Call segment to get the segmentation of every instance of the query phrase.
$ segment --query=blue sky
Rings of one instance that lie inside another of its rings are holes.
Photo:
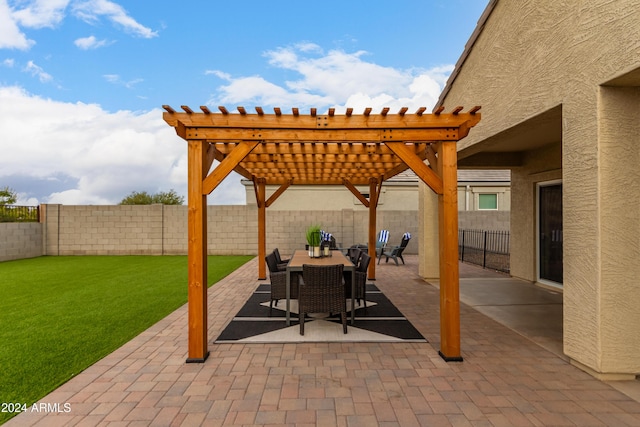
[[[97,0],[0,0],[0,189],[8,185],[19,194],[19,204],[57,203],[68,204],[114,204],[133,191],[175,191],[186,195],[186,145],[162,119],[162,105],[199,107],[225,105],[230,111],[239,106],[306,110],[353,107],[356,114],[366,108],[432,107],[489,0],[423,0],[391,2],[328,0],[320,3],[295,1],[243,2],[204,0],[181,2],[158,0],[152,2]],[[209,198],[209,204],[244,203],[245,197],[237,175],[232,175]]]

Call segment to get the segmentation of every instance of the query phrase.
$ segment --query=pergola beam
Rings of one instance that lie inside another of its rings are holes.
[[[330,128],[308,129],[304,128],[298,129],[288,129],[282,130],[267,128],[218,128],[214,129],[207,127],[187,127],[186,140],[205,140],[211,142],[258,141],[269,143],[304,142],[328,142],[332,141],[355,142],[370,141],[375,142],[398,141],[415,142],[438,141],[456,141],[460,140],[458,128],[438,128],[388,129],[384,128],[364,129],[338,129]]]

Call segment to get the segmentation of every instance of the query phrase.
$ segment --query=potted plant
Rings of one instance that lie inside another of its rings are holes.
[[[306,233],[306,237],[307,243],[309,247],[309,257],[320,257],[321,233],[320,234],[321,228],[319,225],[312,225],[307,228]]]

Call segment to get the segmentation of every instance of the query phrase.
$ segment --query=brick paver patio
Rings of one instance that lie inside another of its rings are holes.
[[[5,426],[161,426],[276,425],[365,426],[640,426],[640,403],[569,364],[564,360],[468,306],[461,304],[462,346],[463,363],[446,363],[438,356],[439,340],[438,290],[417,276],[417,257],[408,255],[406,266],[382,265],[378,267],[376,284],[431,343],[317,343],[281,344],[210,344],[210,356],[205,364],[185,364],[187,344],[186,329],[187,309],[183,307],[41,400],[51,405],[69,403],[70,413],[24,413],[7,422]],[[212,343],[258,285],[255,259],[209,290],[209,338]]]

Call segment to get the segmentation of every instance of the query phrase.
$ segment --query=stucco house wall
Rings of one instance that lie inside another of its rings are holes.
[[[562,180],[563,225],[564,352],[573,362],[596,375],[608,378],[633,378],[640,373],[640,294],[637,290],[637,278],[640,273],[640,182],[637,165],[640,158],[639,122],[640,112],[640,3],[635,0],[592,0],[588,2],[547,0],[521,1],[491,1],[441,97],[440,103],[448,107],[481,105],[482,120],[459,145],[459,164],[463,167],[503,167],[512,170],[511,210],[511,275],[528,280],[537,281],[536,252],[536,185],[545,181]]]

